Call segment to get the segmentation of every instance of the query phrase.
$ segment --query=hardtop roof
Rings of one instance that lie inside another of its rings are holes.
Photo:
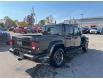
[[[78,27],[78,24],[49,24],[47,25],[43,25],[46,26],[54,26],[63,25],[61,26],[65,25]]]

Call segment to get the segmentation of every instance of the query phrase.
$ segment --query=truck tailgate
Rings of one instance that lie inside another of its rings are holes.
[[[31,41],[32,37],[30,36],[13,36],[12,39],[14,42],[12,46],[15,48],[20,48],[18,47],[26,48],[30,48],[31,44]]]

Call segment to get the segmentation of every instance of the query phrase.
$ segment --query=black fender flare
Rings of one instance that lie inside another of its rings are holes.
[[[50,43],[48,49],[49,55],[50,57],[53,51],[56,46],[63,45],[64,47],[63,41],[61,40],[57,40],[59,41],[54,41]]]

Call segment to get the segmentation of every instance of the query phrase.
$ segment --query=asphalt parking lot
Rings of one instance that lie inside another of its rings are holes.
[[[89,48],[88,53],[82,54],[80,54],[76,56],[70,61],[66,63],[63,67],[59,68],[54,68],[50,66],[47,64],[42,64],[27,60],[19,61],[17,61],[17,57],[16,57],[10,53],[9,54],[8,49],[11,47],[7,46],[3,45],[4,46],[0,46],[0,77],[9,78],[20,78],[37,77],[103,77],[103,35],[96,35],[90,34],[92,35],[87,35],[85,36],[89,37]]]

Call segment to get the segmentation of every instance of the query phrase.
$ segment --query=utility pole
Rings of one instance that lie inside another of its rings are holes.
[[[82,26],[82,19],[83,21],[84,14],[80,14],[81,16],[81,21],[80,19],[81,24],[81,28]]]
[[[69,24],[71,24],[71,15],[70,18]]]
[[[83,20],[84,14],[79,14],[81,15],[81,20],[82,18]]]
[[[32,21],[32,25],[36,22],[36,18],[35,15],[36,15],[34,11],[34,7],[32,7],[32,13],[31,11]]]

